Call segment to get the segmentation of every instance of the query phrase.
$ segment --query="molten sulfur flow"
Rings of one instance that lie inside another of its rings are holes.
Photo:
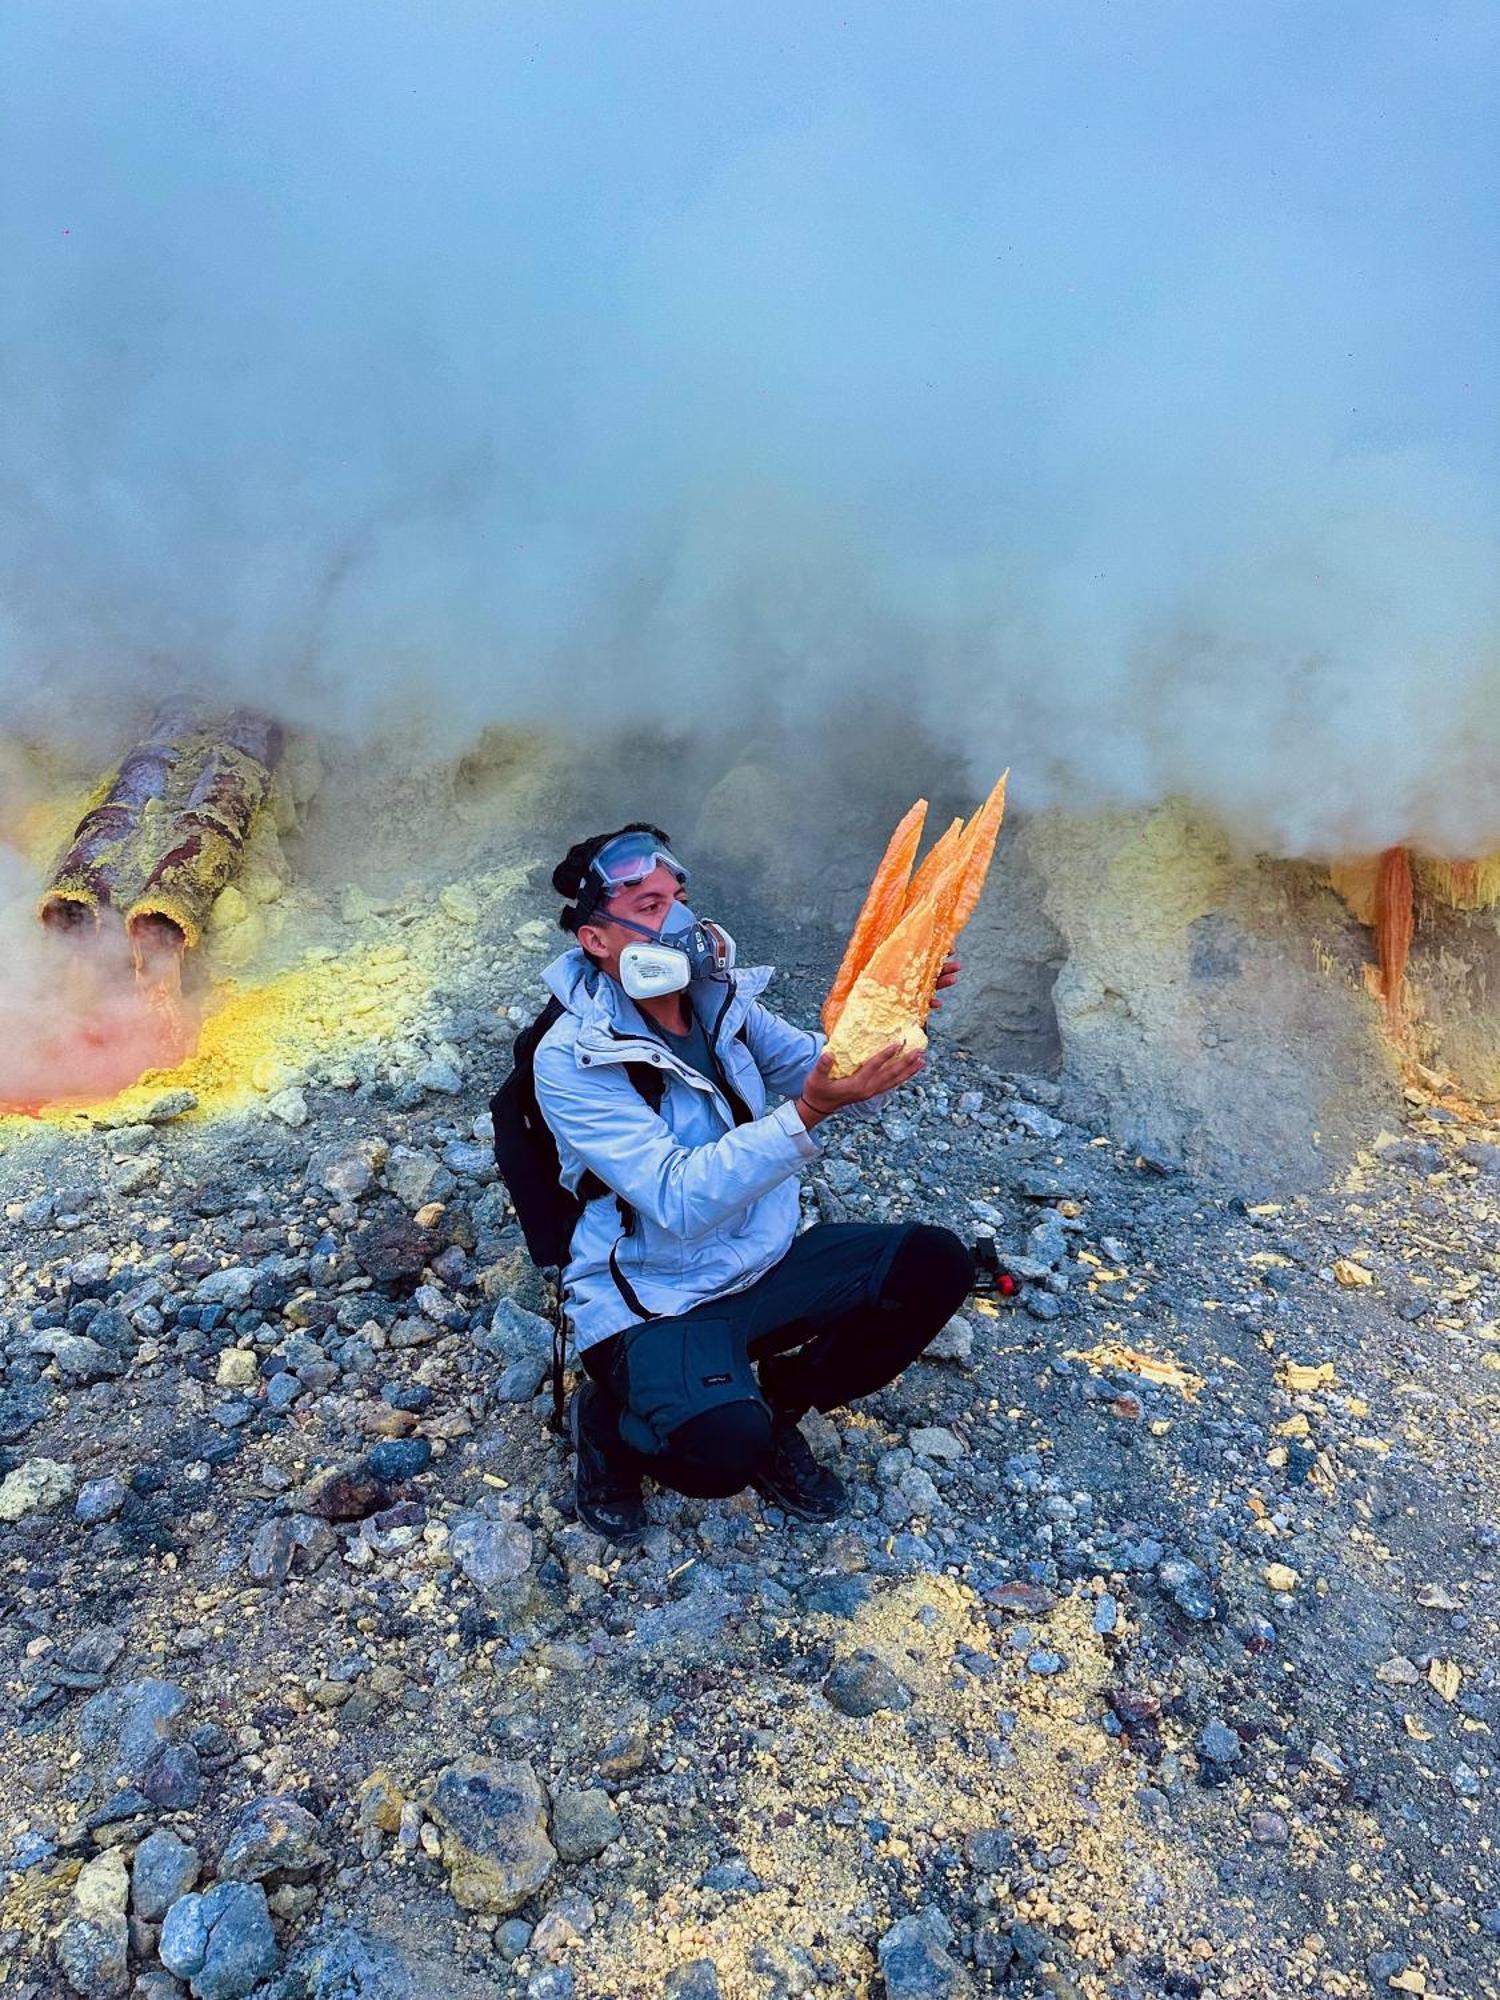
[[[1377,968],[1372,984],[1384,1006],[1388,1025],[1395,1034],[1402,1028],[1405,981],[1419,901],[1426,900],[1461,912],[1493,908],[1500,903],[1500,854],[1475,860],[1453,860],[1421,855],[1401,844],[1376,856],[1333,865],[1330,880],[1356,918],[1374,931]]]
[[[50,874],[36,910],[42,928],[0,990],[0,1112],[30,1114],[101,1102],[148,1074],[180,1066],[197,1049],[202,1007],[184,988],[184,960],[235,902],[242,917],[249,905],[230,883],[239,878],[259,900],[279,895],[282,869],[276,838],[278,817],[292,812],[277,776],[285,743],[279,725],[244,710],[208,718],[176,703],[159,710],[146,732],[90,797]],[[244,936],[260,935],[258,927],[244,923]]]
[[[46,1106],[83,1105],[113,1096],[147,1071],[175,1067],[194,1052],[199,1027],[195,1008],[182,996],[178,953],[150,961],[138,972],[119,933],[82,940],[43,939],[20,982],[8,984],[0,1001],[0,1111],[35,1116]]]

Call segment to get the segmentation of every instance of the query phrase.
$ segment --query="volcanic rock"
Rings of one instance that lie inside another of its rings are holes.
[[[126,1912],[128,1881],[124,1857],[118,1849],[109,1849],[84,1865],[74,1886],[70,1915],[62,1930],[58,1946],[58,1961],[74,1992],[90,2000],[118,2000],[128,1992],[129,1980],[127,1968],[128,1926]]]
[[[309,1567],[313,1566],[336,1545],[332,1531],[323,1521],[307,1513],[295,1513],[288,1516],[274,1516],[263,1523],[253,1539],[247,1557],[247,1567],[254,1582],[278,1586],[284,1583],[298,1553],[306,1553]]]
[[[124,1372],[126,1363],[121,1355],[101,1345],[89,1336],[71,1333],[58,1329],[49,1329],[35,1336],[30,1343],[31,1352],[50,1356],[64,1380],[75,1385],[84,1385],[109,1377],[117,1377]]]
[[[296,1882],[309,1880],[327,1858],[319,1840],[320,1828],[316,1817],[289,1797],[270,1794],[254,1801],[238,1816],[219,1860],[218,1873],[221,1879],[255,1883],[272,1878]]]
[[[198,1752],[191,1743],[165,1745],[154,1755],[141,1774],[139,1781],[140,1789],[147,1801],[164,1811],[190,1810],[198,1805],[202,1796],[202,1773]]]
[[[72,1464],[39,1457],[27,1461],[8,1474],[0,1485],[0,1522],[16,1522],[29,1513],[49,1510],[70,1497],[75,1488],[76,1474]]]
[[[336,1143],[315,1150],[309,1160],[307,1172],[310,1180],[342,1202],[356,1201],[367,1192],[386,1160],[389,1149],[382,1139],[365,1139],[347,1143]]]
[[[329,1937],[315,1940],[297,1954],[288,1971],[298,1983],[294,1991],[310,2000],[431,2000],[432,1986],[426,1967],[419,1978],[396,1945],[383,1938],[372,1938],[349,1926]]]
[[[350,1249],[358,1268],[380,1285],[392,1285],[416,1281],[441,1247],[437,1237],[406,1216],[388,1213],[361,1226],[350,1237]]]
[[[836,1664],[824,1681],[823,1692],[830,1704],[844,1714],[856,1718],[866,1717],[884,1709],[901,1709],[910,1705],[911,1696],[889,1666],[875,1654],[861,1651]]]
[[[12,1383],[0,1391],[0,1446],[18,1443],[49,1414],[55,1393],[47,1383]]]
[[[393,1148],[385,1165],[383,1178],[387,1187],[413,1213],[427,1202],[440,1171],[440,1163],[429,1152],[402,1145]]]
[[[248,1304],[257,1284],[259,1273],[251,1267],[241,1265],[210,1272],[199,1281],[194,1292],[194,1302],[201,1304],[222,1304],[235,1312]]]
[[[432,1446],[426,1438],[388,1438],[374,1446],[367,1456],[368,1469],[380,1481],[393,1484],[415,1477],[427,1469],[432,1457]]]
[[[969,1321],[963,1315],[957,1315],[946,1324],[928,1344],[923,1357],[930,1360],[948,1360],[967,1363],[972,1357],[974,1344],[974,1331]]]
[[[60,1666],[53,1670],[53,1676],[63,1685],[78,1688],[97,1688],[124,1648],[124,1634],[112,1627],[91,1627],[82,1632],[68,1648]]]
[[[965,2000],[976,1991],[968,1972],[946,1952],[920,1917],[908,1916],[898,1921],[879,1941],[877,1949],[887,2000]]]
[[[375,1473],[365,1459],[325,1468],[313,1476],[299,1491],[296,1497],[298,1509],[303,1513],[324,1521],[339,1522],[362,1519],[388,1504],[391,1497],[387,1485]]]
[[[160,1958],[168,1970],[189,1981],[193,2000],[242,2000],[277,1969],[280,1958],[264,1889],[257,1883],[225,1881],[200,1894],[192,1892],[176,1901],[167,1913],[160,1940]]]
[[[712,1959],[701,1958],[677,1967],[669,1974],[663,1989],[664,2000],[722,2000],[722,1991],[718,1979],[716,1965]]]
[[[1214,1618],[1216,1609],[1212,1588],[1206,1576],[1197,1565],[1179,1558],[1169,1558],[1159,1564],[1156,1572],[1158,1581],[1184,1615],[1196,1622],[1206,1622]]]
[[[508,1363],[523,1359],[538,1358],[545,1364],[550,1360],[553,1330],[547,1320],[517,1304],[512,1298],[502,1297],[496,1305],[488,1327],[481,1327],[473,1336],[475,1345],[487,1354]]]
[[[79,1717],[79,1744],[109,1780],[139,1783],[157,1754],[172,1740],[175,1728],[190,1704],[186,1691],[175,1683],[147,1677],[99,1693],[84,1704]]]
[[[168,1828],[157,1828],[137,1848],[131,1862],[131,1905],[135,1916],[151,1922],[159,1921],[173,1903],[193,1889],[200,1873],[200,1859],[197,1851]]]
[[[953,1461],[965,1457],[965,1448],[953,1432],[942,1426],[927,1426],[914,1429],[909,1435],[910,1448],[920,1456],[939,1461]]]
[[[198,1101],[196,1094],[190,1089],[180,1088],[160,1093],[139,1115],[140,1122],[150,1126],[166,1125],[196,1108]]]
[[[549,1880],[558,1856],[547,1835],[543,1792],[529,1764],[466,1757],[446,1767],[439,1775],[427,1811],[442,1832],[442,1855],[455,1901],[464,1909],[506,1916]]]
[[[271,1116],[287,1126],[295,1129],[304,1126],[308,1121],[310,1113],[306,1099],[300,1088],[288,1087],[270,1096],[265,1103],[265,1109]]]
[[[1198,1747],[1202,1755],[1213,1764],[1223,1766],[1236,1762],[1243,1753],[1243,1744],[1238,1734],[1219,1718],[1214,1718],[1205,1726],[1198,1740]]]
[[[128,1499],[128,1490],[123,1481],[116,1476],[111,1475],[86,1482],[79,1492],[74,1507],[74,1517],[81,1525],[97,1525],[116,1518]]]
[[[490,1593],[502,1592],[526,1573],[532,1559],[533,1546],[531,1533],[518,1523],[490,1521],[472,1513],[462,1517],[452,1531],[449,1546],[463,1574],[480,1589]]]
[[[563,1861],[575,1861],[598,1856],[619,1834],[618,1815],[607,1793],[601,1788],[557,1790],[552,1797],[553,1819],[552,1838]]]

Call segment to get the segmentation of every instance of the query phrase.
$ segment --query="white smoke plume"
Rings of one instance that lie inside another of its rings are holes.
[[[891,693],[983,783],[1010,762],[1019,804],[1196,798],[1268,848],[1307,853],[1371,849],[1408,836],[1453,854],[1500,847],[1495,195],[1491,128],[1500,22],[1484,0],[1344,9],[1062,0],[834,8],[807,0],[727,4],[286,0],[49,0],[0,22],[0,728],[117,744],[120,721],[175,685],[273,706],[289,719],[370,738],[420,725],[456,748],[490,722],[735,724],[806,731]]]

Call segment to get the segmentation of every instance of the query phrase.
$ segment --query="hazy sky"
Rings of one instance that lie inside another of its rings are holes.
[[[22,726],[85,726],[151,687],[188,680],[339,728],[389,729],[426,710],[456,737],[516,714],[809,717],[902,676],[922,721],[972,754],[978,779],[1012,762],[1018,802],[1199,796],[1272,846],[1371,847],[1413,833],[1453,850],[1500,845],[1496,95],[1500,14],[1493,5],[1083,4],[510,5],[33,0],[0,21],[0,695]]]

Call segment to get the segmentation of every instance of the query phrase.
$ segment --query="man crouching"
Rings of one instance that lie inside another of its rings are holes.
[[[578,942],[550,966],[546,981],[565,1009],[535,1050],[536,1099],[556,1140],[564,1185],[588,1198],[573,1233],[563,1300],[585,1378],[570,1406],[578,1516],[591,1530],[616,1541],[641,1531],[643,1475],[688,1496],[726,1497],[750,1485],[790,1515],[823,1522],[843,1511],[843,1484],[816,1460],[797,1426],[810,1407],[826,1411],[890,1384],[921,1352],[962,1302],[974,1279],[971,1253],[952,1231],[924,1224],[832,1223],[799,1233],[798,1173],[822,1153],[817,1131],[828,1117],[897,1088],[920,1072],[924,1058],[891,1045],[844,1079],[832,1078],[820,1035],[792,1027],[761,1003],[771,968],[737,968],[729,933],[697,918],[684,900],[688,876],[661,830],[640,823],[575,844],[551,878],[568,903],[559,920]],[[936,984],[952,985],[959,963],[950,958]]]

